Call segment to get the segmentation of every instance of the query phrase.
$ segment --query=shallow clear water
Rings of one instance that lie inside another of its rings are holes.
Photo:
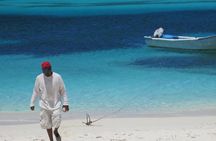
[[[65,81],[68,92],[72,112],[76,113],[84,113],[88,111],[95,113],[109,113],[121,109],[121,113],[130,115],[137,114],[172,113],[187,111],[195,111],[211,109],[215,109],[216,103],[216,74],[215,70],[216,66],[216,52],[204,51],[184,51],[149,48],[145,45],[143,35],[151,35],[155,29],[160,26],[164,27],[167,34],[200,36],[213,35],[216,33],[216,11],[213,9],[199,9],[196,6],[204,1],[185,1],[179,4],[177,3],[170,3],[181,9],[181,4],[191,7],[195,6],[196,8],[185,11],[176,11],[159,9],[153,4],[153,12],[147,10],[140,12],[136,8],[135,13],[125,14],[124,10],[129,11],[121,7],[118,12],[111,15],[80,17],[72,16],[67,17],[63,16],[43,16],[34,11],[29,8],[35,15],[25,15],[25,8],[21,15],[13,15],[2,13],[0,20],[0,84],[0,111],[28,111],[29,102],[31,97],[35,77],[41,72],[40,67],[40,63],[46,59],[52,62],[54,71],[60,73]],[[158,6],[161,6],[165,1],[158,1]],[[205,4],[212,6],[213,1],[209,1]],[[128,5],[131,9],[135,5]],[[149,3],[155,3],[154,0]],[[84,3],[87,1],[80,1]]]
[[[30,56],[22,55],[6,55],[1,57],[1,96],[1,111],[27,111],[35,76],[40,72],[39,63],[44,60],[50,60],[53,64],[54,71],[61,73],[65,81],[71,105],[72,111],[79,112],[94,111],[100,112],[111,112],[117,109],[124,107],[121,112],[129,114],[134,113],[138,114],[162,112],[166,113],[205,109],[211,109],[215,107],[216,88],[215,87],[215,71],[216,61],[215,55],[206,53],[168,52],[162,50],[152,49],[145,47],[140,48],[120,49],[116,49],[108,51],[99,51],[55,56],[35,58]]]

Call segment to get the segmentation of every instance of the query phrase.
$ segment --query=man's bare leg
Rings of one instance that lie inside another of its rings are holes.
[[[50,141],[53,141],[53,134],[52,127],[51,129],[47,129],[47,131]]]
[[[56,138],[57,141],[61,141],[61,137],[58,131],[58,128],[55,128],[54,130],[54,134]]]

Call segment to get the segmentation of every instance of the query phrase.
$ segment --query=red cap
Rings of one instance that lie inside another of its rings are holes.
[[[50,62],[46,61],[45,63],[44,61],[41,65],[42,69],[50,68],[51,66]]]

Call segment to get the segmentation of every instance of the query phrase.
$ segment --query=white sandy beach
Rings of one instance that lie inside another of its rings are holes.
[[[67,120],[63,120],[62,124],[59,131],[60,131],[62,137],[62,141],[216,141],[216,116],[196,116],[194,117],[174,117],[134,118],[114,118],[104,119],[95,123],[91,126],[87,126],[82,123],[82,119]],[[41,129],[39,124],[33,124],[11,125],[0,125],[0,141],[49,141],[45,130]]]

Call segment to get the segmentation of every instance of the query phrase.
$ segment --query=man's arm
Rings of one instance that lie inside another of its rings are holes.
[[[63,98],[63,111],[65,112],[69,111],[68,97],[67,96],[66,90],[63,79],[60,77],[59,84],[60,82],[59,86],[60,84],[60,94]]]
[[[33,93],[31,98],[30,107],[30,108],[33,112],[35,108],[34,105],[35,101],[37,98],[39,94],[38,80],[36,77],[35,84],[33,89]]]

